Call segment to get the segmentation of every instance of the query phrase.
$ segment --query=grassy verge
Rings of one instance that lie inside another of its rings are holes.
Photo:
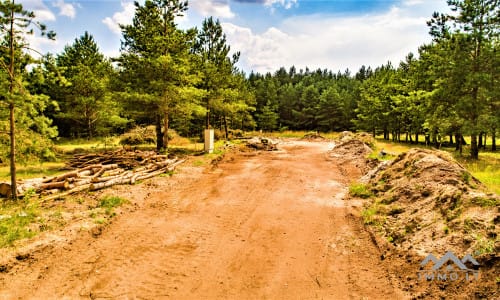
[[[488,151],[479,153],[479,160],[472,160],[468,158],[468,149],[464,149],[463,155],[461,156],[456,152],[454,148],[444,148],[440,149],[451,153],[457,161],[465,167],[472,175],[478,179],[491,191],[500,194],[500,152],[490,152]],[[376,149],[383,149],[392,155],[397,155],[407,151],[412,148],[429,148],[421,144],[410,144],[400,143],[378,139],[376,141]],[[373,155],[377,155],[378,151],[374,151]]]
[[[38,165],[30,166],[18,166],[17,171],[17,175],[18,179],[27,179],[40,177],[57,175],[66,172],[59,170],[64,166],[64,162],[45,162],[47,163],[42,163]],[[0,169],[0,181],[10,181],[10,166],[2,166]]]
[[[97,200],[92,197],[79,196],[78,198],[74,197],[67,198],[64,202],[60,202],[49,205],[50,207],[41,205],[38,198],[28,196],[23,199],[16,202],[8,201],[0,202],[0,248],[3,248],[15,246],[17,241],[32,238],[43,232],[56,229],[63,226],[76,215],[81,216],[83,211],[95,224],[105,224],[116,215],[116,208],[130,202],[126,199],[115,196],[105,196]]]

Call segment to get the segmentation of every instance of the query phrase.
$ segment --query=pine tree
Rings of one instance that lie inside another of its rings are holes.
[[[135,2],[136,10],[132,25],[122,26],[123,37],[122,44],[122,53],[119,59],[120,75],[121,83],[117,85],[123,93],[123,98],[129,99],[128,108],[145,117],[153,117],[156,124],[158,150],[168,147],[168,131],[173,113],[189,107],[197,110],[197,101],[202,94],[193,86],[199,82],[199,77],[194,67],[194,57],[190,54],[196,33],[194,29],[185,31],[178,29],[175,23],[175,18],[182,15],[187,9],[187,1],[171,0],[148,0],[142,5]]]
[[[27,97],[27,93],[23,86],[22,80],[22,76],[26,69],[20,68],[16,59],[22,56],[21,49],[30,49],[24,37],[25,34],[34,34],[34,28],[38,28],[43,36],[53,39],[55,38],[55,33],[51,31],[47,31],[45,25],[34,21],[35,16],[33,12],[26,11],[21,4],[17,4],[13,1],[0,1],[0,33],[7,51],[2,53],[1,64],[3,71],[7,73],[8,87],[8,92],[5,97],[9,112],[9,123],[10,155],[9,153],[11,180],[11,198],[17,199],[16,168],[16,106]]]
[[[491,69],[493,65],[492,56],[488,55],[488,50],[498,38],[500,34],[499,28],[500,20],[500,0],[449,0],[448,4],[454,13],[448,15],[435,13],[429,22],[430,32],[440,52],[440,58],[444,62],[440,66],[439,72],[443,75],[437,83],[443,97],[453,97],[455,101],[450,109],[454,111],[460,119],[464,121],[463,127],[471,134],[471,157],[477,160],[479,151],[477,137],[483,129],[480,122],[480,118],[489,107],[488,88],[492,81],[491,76]]]

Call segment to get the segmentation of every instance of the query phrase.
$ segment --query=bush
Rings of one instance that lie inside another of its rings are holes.
[[[122,134],[120,137],[120,145],[131,145],[152,144],[156,144],[156,133],[155,126],[149,126],[145,127],[136,127],[126,133]]]
[[[221,140],[225,139],[225,131],[223,130],[218,129],[214,129],[214,139],[217,140]]]
[[[244,132],[242,130],[238,129],[230,129],[229,132],[229,137],[232,138],[239,138],[244,136]]]

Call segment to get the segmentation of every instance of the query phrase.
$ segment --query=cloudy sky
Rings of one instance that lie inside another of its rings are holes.
[[[282,66],[288,67],[294,64],[298,69],[307,67],[311,69],[326,68],[335,71],[349,69],[355,72],[363,65],[376,67],[390,60],[397,64],[411,51],[416,52],[419,45],[430,41],[426,22],[434,11],[447,12],[446,0],[190,0],[187,15],[177,21],[181,28],[200,27],[203,19],[209,15],[220,19],[232,49],[242,52],[239,67],[246,71],[271,72]],[[115,56],[119,54],[121,34],[118,24],[129,24],[134,16],[134,6],[131,0],[16,0],[35,13],[37,18],[57,33],[57,40],[53,42],[31,37],[31,45],[43,52],[59,52],[87,30],[94,36],[102,52],[108,56]]]

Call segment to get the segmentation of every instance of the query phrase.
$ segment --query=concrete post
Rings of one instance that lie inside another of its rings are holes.
[[[213,153],[214,149],[214,129],[205,129],[204,134],[204,151],[207,153]]]

